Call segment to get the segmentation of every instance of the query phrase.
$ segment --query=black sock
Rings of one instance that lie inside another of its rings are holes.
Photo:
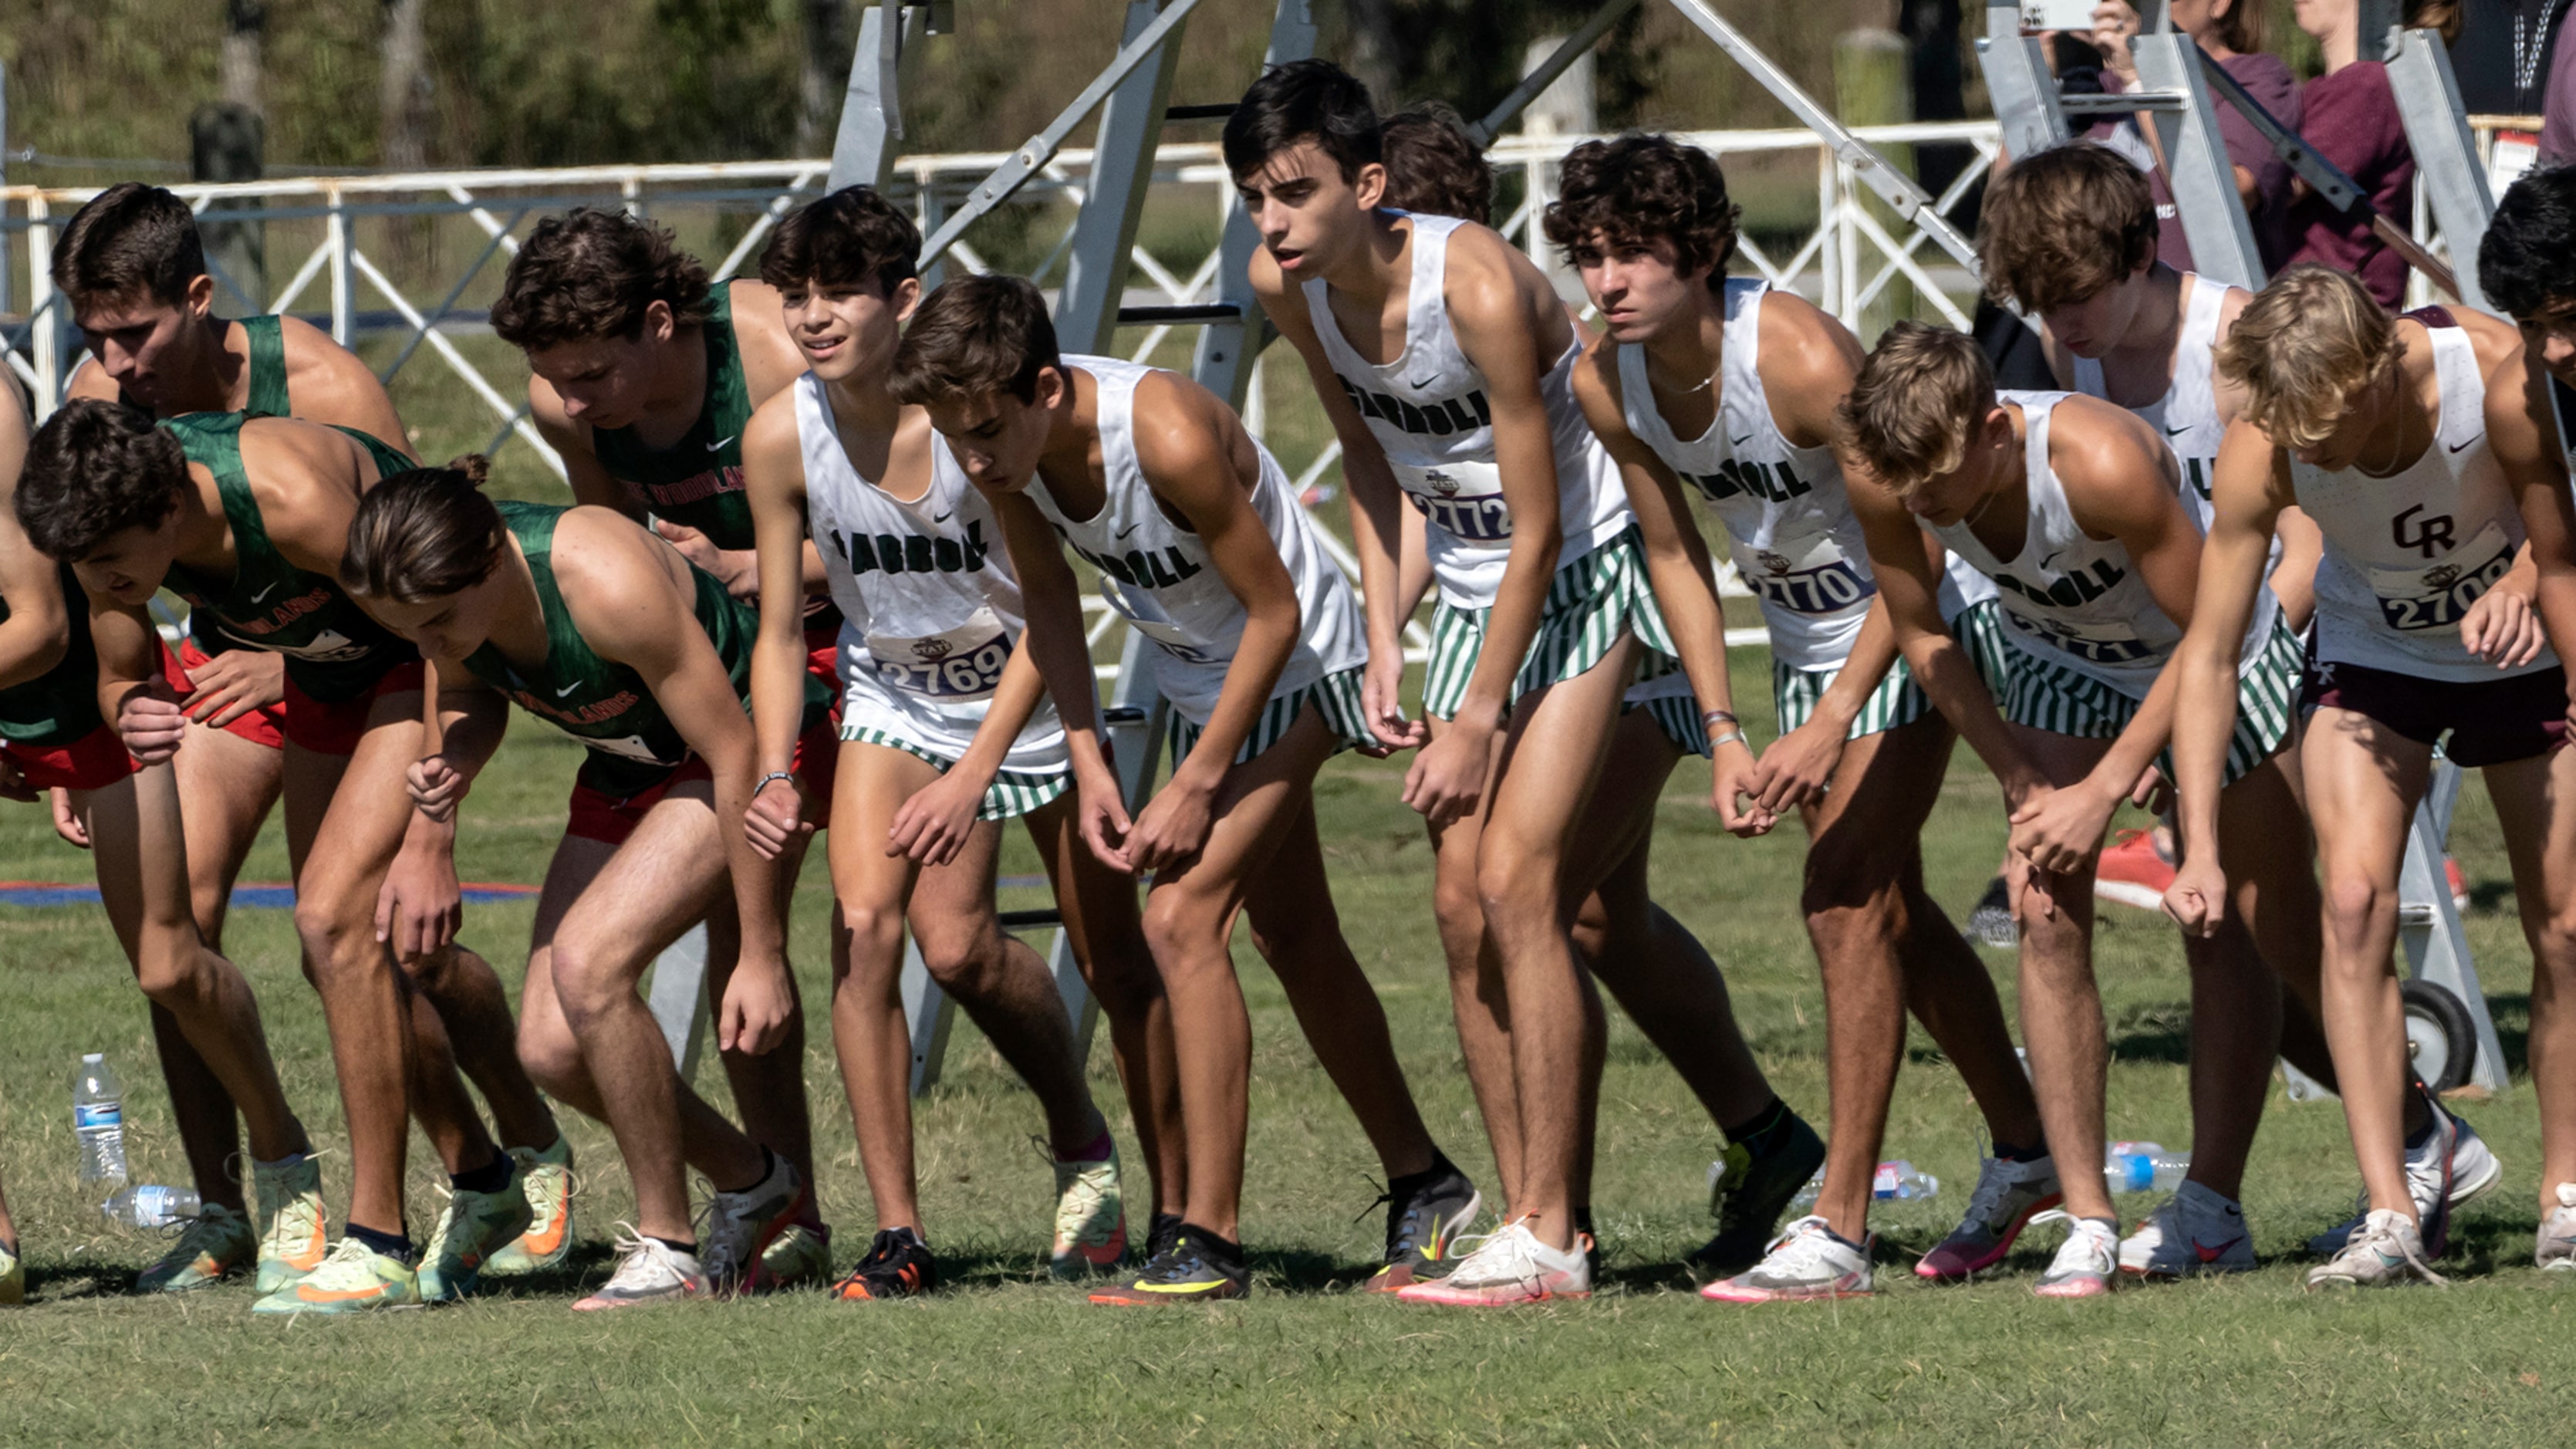
[[[1242,1267],[1243,1249],[1238,1241],[1228,1240],[1206,1229],[1184,1222],[1179,1227],[1180,1240],[1223,1266]]]
[[[697,1244],[694,1239],[688,1240],[655,1237],[651,1240],[657,1242],[676,1253],[694,1258],[697,1252]]]
[[[483,1167],[462,1174],[451,1174],[451,1185],[454,1190],[490,1194],[499,1192],[507,1186],[511,1175],[512,1161],[507,1153],[496,1149],[493,1159]]]
[[[728,1194],[746,1193],[758,1187],[769,1179],[776,1169],[778,1160],[772,1149],[762,1146],[762,1167],[755,1178],[739,1187],[718,1189]]]
[[[1997,1159],[2021,1163],[2031,1162],[2050,1155],[2044,1139],[2040,1143],[2030,1146],[2020,1146],[2006,1143],[1999,1140],[1992,1143],[1992,1155]]]
[[[1596,1244],[1598,1240],[1593,1227],[1592,1209],[1587,1205],[1574,1208],[1572,1214],[1575,1229],[1580,1236],[1593,1238]]]
[[[2430,1143],[2439,1126],[2439,1109],[2428,1104],[2428,1111],[2425,1125],[2420,1129],[2407,1135],[2403,1146],[2410,1152],[2420,1149]]]
[[[1783,1102],[1775,1094],[1764,1107],[1742,1123],[1726,1126],[1723,1130],[1728,1142],[1744,1144],[1755,1157],[1763,1156],[1775,1145],[1780,1129],[1792,1119]]]
[[[408,1265],[415,1261],[416,1249],[406,1235],[400,1233],[388,1234],[364,1227],[353,1222],[346,1225],[345,1235],[358,1240],[380,1255],[393,1258]]]
[[[1446,1178],[1460,1175],[1453,1162],[1435,1147],[1433,1163],[1419,1172],[1391,1178],[1387,1186],[1387,1193],[1400,1204],[1416,1191]]]

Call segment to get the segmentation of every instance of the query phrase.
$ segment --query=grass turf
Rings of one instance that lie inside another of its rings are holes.
[[[408,1441],[1358,1442],[1635,1444],[1714,1441],[2479,1442],[2554,1434],[2570,1416],[2569,1283],[2530,1269],[2538,1130],[2522,1060],[2530,978],[2491,812],[2472,789],[2454,836],[2475,897],[2468,925],[2517,1077],[2512,1092],[2463,1109],[2507,1163],[2503,1186],[2462,1215],[2452,1290],[2310,1297],[2299,1290],[2303,1237],[2348,1210],[2355,1179],[2338,1110],[2274,1101],[2246,1193],[2262,1270],[2229,1280],[2134,1289],[2093,1304],[2043,1304],[2027,1291],[2055,1236],[2034,1237],[1992,1282],[1934,1290],[1906,1270],[1957,1216],[1975,1176],[1977,1118],[1959,1081],[1917,1031],[1886,1145],[1944,1180],[1934,1200],[1881,1205],[1879,1297],[1833,1305],[1726,1308],[1697,1301],[1671,1264],[1707,1232],[1701,1183],[1717,1134],[1635,1029],[1614,1016],[1595,1197],[1612,1280],[1591,1302],[1486,1316],[1411,1309],[1351,1294],[1380,1244],[1370,1154],[1300,1040],[1273,980],[1240,949],[1256,1049],[1245,1225],[1259,1285],[1252,1301],[1220,1307],[1110,1313],[1043,1279],[1050,1188],[1033,1105],[965,1023],[918,1122],[924,1208],[954,1289],[922,1303],[846,1306],[814,1293],[592,1320],[566,1311],[575,1290],[604,1276],[610,1226],[632,1209],[606,1130],[566,1116],[583,1164],[579,1251],[566,1270],[458,1306],[354,1322],[253,1321],[246,1286],[148,1302],[126,1294],[158,1240],[101,1226],[74,1183],[67,1080],[80,1051],[104,1050],[123,1074],[137,1181],[185,1180],[139,997],[96,907],[0,910],[14,1049],[0,1056],[0,1165],[31,1265],[32,1306],[0,1315],[0,1439],[105,1442],[178,1431],[199,1442]],[[1786,1100],[1824,1125],[1822,998],[1795,909],[1801,842],[1793,830],[1750,844],[1719,833],[1702,802],[1706,770],[1692,761],[1667,786],[1656,860],[1657,896],[1710,944],[1761,1062]],[[1480,1182],[1493,1180],[1450,1028],[1419,822],[1395,799],[1401,765],[1341,757],[1318,792],[1344,926],[1377,984],[1432,1130]],[[2111,1133],[2185,1146],[2186,979],[2169,928],[2106,905],[2098,958],[2114,1052]],[[559,828],[574,746],[522,720],[470,805],[459,856],[467,879],[536,881]],[[240,911],[227,942],[257,987],[285,1085],[321,1142],[341,1141],[326,1045],[284,911]],[[1962,912],[1994,862],[2003,833],[1991,780],[1963,757],[1924,842],[1933,894]],[[840,1264],[863,1252],[870,1220],[839,1083],[818,1016],[806,1062]],[[0,815],[0,877],[77,880],[88,870],[30,808]],[[826,895],[816,868],[798,898],[794,947],[808,1004],[823,999]],[[515,983],[530,906],[470,907],[467,936]],[[436,1213],[434,1160],[415,1139],[410,1212],[417,1233]],[[1767,666],[1757,653],[1739,659],[1738,700],[1767,710]],[[1133,1150],[1101,1045],[1092,1080]],[[285,875],[273,828],[244,878]],[[348,1183],[341,1155],[324,1161],[335,1221]],[[1003,870],[1035,868],[1015,838]],[[2010,1002],[2009,957],[1987,952]],[[712,1061],[698,1085],[723,1100]]]

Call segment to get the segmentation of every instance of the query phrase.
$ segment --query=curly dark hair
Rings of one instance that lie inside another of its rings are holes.
[[[489,577],[508,547],[508,532],[498,509],[482,490],[489,464],[482,455],[466,455],[443,467],[415,469],[386,479],[364,493],[353,516],[337,578],[351,597],[414,604],[457,594]]]
[[[2540,317],[2554,307],[2576,300],[2576,162],[2528,172],[2515,182],[2499,201],[2478,250],[2478,282],[2492,302],[2519,321]]]
[[[916,223],[871,186],[853,184],[794,211],[781,220],[759,257],[760,280],[781,290],[814,282],[838,286],[873,283],[880,295],[891,298],[896,286],[916,276],[916,259],[923,241]]]
[[[665,302],[679,327],[704,323],[712,316],[711,288],[705,266],[676,246],[672,232],[616,210],[583,207],[541,222],[521,247],[489,316],[496,335],[524,351],[532,352],[567,343],[639,335],[651,302]]]
[[[168,305],[181,306],[194,279],[207,273],[200,232],[190,207],[166,188],[124,181],[106,189],[79,208],[64,226],[50,259],[51,280],[77,307],[91,299],[124,299],[140,292]]]
[[[1403,211],[1454,217],[1489,225],[1496,177],[1469,135],[1463,118],[1449,104],[1433,101],[1416,104],[1386,119],[1381,128],[1381,155],[1389,177],[1383,204]]]
[[[1562,163],[1559,197],[1544,210],[1544,232],[1550,242],[1567,253],[1597,237],[1611,244],[1671,243],[1682,272],[1707,267],[1709,287],[1720,288],[1737,244],[1740,209],[1729,198],[1724,174],[1713,157],[1668,135],[1648,133],[1586,142],[1570,152]]]
[[[888,385],[895,397],[906,404],[921,405],[1006,392],[1024,403],[1035,402],[1038,373],[1045,368],[1062,366],[1058,343],[1043,296],[1032,282],[1020,277],[994,273],[960,277],[944,283],[922,303],[905,332],[894,359]]]
[[[1988,297],[2035,313],[2081,303],[2156,259],[2159,230],[2155,204],[2144,174],[2129,159],[2087,140],[2054,146],[2017,162],[1989,184],[1981,212],[1977,242]]]
[[[1272,155],[1311,139],[1336,163],[1345,181],[1356,181],[1361,167],[1381,161],[1381,131],[1374,103],[1364,83],[1327,59],[1304,59],[1273,67],[1256,81],[1229,116],[1222,134],[1222,152],[1230,174],[1239,178],[1259,171]]]
[[[188,482],[187,462],[181,443],[143,410],[105,400],[80,398],[56,410],[32,437],[14,498],[18,520],[34,547],[59,562],[79,562],[117,534],[131,529],[156,529],[170,516]]]

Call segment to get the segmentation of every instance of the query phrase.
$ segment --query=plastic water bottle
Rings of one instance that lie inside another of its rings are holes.
[[[121,1084],[100,1053],[85,1054],[76,1078],[73,1107],[80,1155],[79,1179],[83,1185],[103,1184],[110,1190],[123,1186],[128,1178],[121,1104]]]
[[[2114,1193],[2169,1192],[2178,1186],[2188,1170],[2191,1161],[2189,1153],[2169,1153],[2159,1144],[2149,1141],[2121,1141],[2110,1144],[2106,1150],[2104,1168],[2108,1189]]]
[[[1908,1160],[1899,1160],[1879,1163],[1873,1182],[1873,1198],[1877,1200],[1916,1200],[1935,1196],[1939,1188],[1938,1177],[1919,1171]]]
[[[1819,1168],[1806,1182],[1792,1198],[1791,1203],[1792,1208],[1804,1208],[1812,1206],[1819,1198],[1824,1179],[1823,1169]]]
[[[140,1185],[121,1188],[103,1204],[104,1216],[115,1225],[149,1230],[175,1226],[193,1219],[199,1214],[202,1205],[199,1195],[193,1190],[160,1185]]]

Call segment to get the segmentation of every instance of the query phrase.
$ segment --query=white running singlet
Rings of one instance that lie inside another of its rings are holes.
[[[1100,512],[1086,520],[1068,519],[1040,478],[1026,495],[1079,553],[1099,568],[1102,593],[1112,608],[1161,649],[1154,680],[1164,695],[1189,722],[1204,726],[1216,703],[1248,617],[1193,531],[1170,520],[1140,466],[1133,437],[1133,409],[1137,385],[1152,369],[1120,359],[1067,354],[1061,362],[1089,373],[1095,381],[1106,498]],[[1356,602],[1347,581],[1323,552],[1278,463],[1255,441],[1261,471],[1249,500],[1279,552],[1301,603],[1301,636],[1271,694],[1275,697],[1366,662],[1366,646]]]
[[[2291,474],[2299,505],[2321,527],[2326,547],[2317,573],[2316,658],[2442,681],[2484,681],[2556,667],[2556,657],[2548,649],[2520,669],[2500,669],[2467,653],[2460,640],[2460,622],[2469,608],[2509,570],[2526,536],[2515,500],[2486,440],[2483,383],[2473,345],[2458,326],[2427,326],[2439,395],[2439,420],[2432,443],[2415,463],[2390,477],[2374,477],[2357,468],[2328,473],[2292,460]]]
[[[899,500],[859,474],[843,448],[823,382],[809,371],[793,387],[807,490],[809,529],[824,563],[831,594],[844,617],[839,653],[844,729],[876,729],[954,761],[969,748],[1025,624],[1021,596],[990,505],[968,480],[943,440],[932,440],[932,477],[918,499]],[[1052,699],[1044,699],[1007,754],[1002,769],[1052,775],[1070,767],[1066,743]]]
[[[1346,340],[1331,312],[1326,283],[1319,278],[1301,284],[1310,318],[1337,379],[1375,437],[1407,499],[1427,519],[1426,547],[1444,602],[1461,611],[1491,607],[1503,573],[1512,531],[1494,453],[1486,378],[1462,352],[1451,327],[1443,293],[1448,242],[1460,219],[1413,214],[1406,330],[1401,352],[1385,366],[1367,362]],[[1584,349],[1580,333],[1542,380],[1541,392],[1554,444],[1563,545],[1556,567],[1580,559],[1627,528],[1632,518],[1618,470],[1593,436],[1572,391],[1572,372]]]
[[[1759,600],[1775,661],[1801,671],[1831,670],[1845,662],[1877,590],[1861,528],[1830,446],[1795,447],[1780,430],[1758,369],[1760,316],[1769,285],[1760,279],[1727,279],[1716,413],[1704,434],[1691,441],[1679,440],[1656,404],[1642,346],[1618,348],[1624,412],[1630,430],[1702,497],[1727,530],[1737,571]],[[1940,585],[1940,609],[1946,621],[1996,594],[1994,585],[1954,553]]]

